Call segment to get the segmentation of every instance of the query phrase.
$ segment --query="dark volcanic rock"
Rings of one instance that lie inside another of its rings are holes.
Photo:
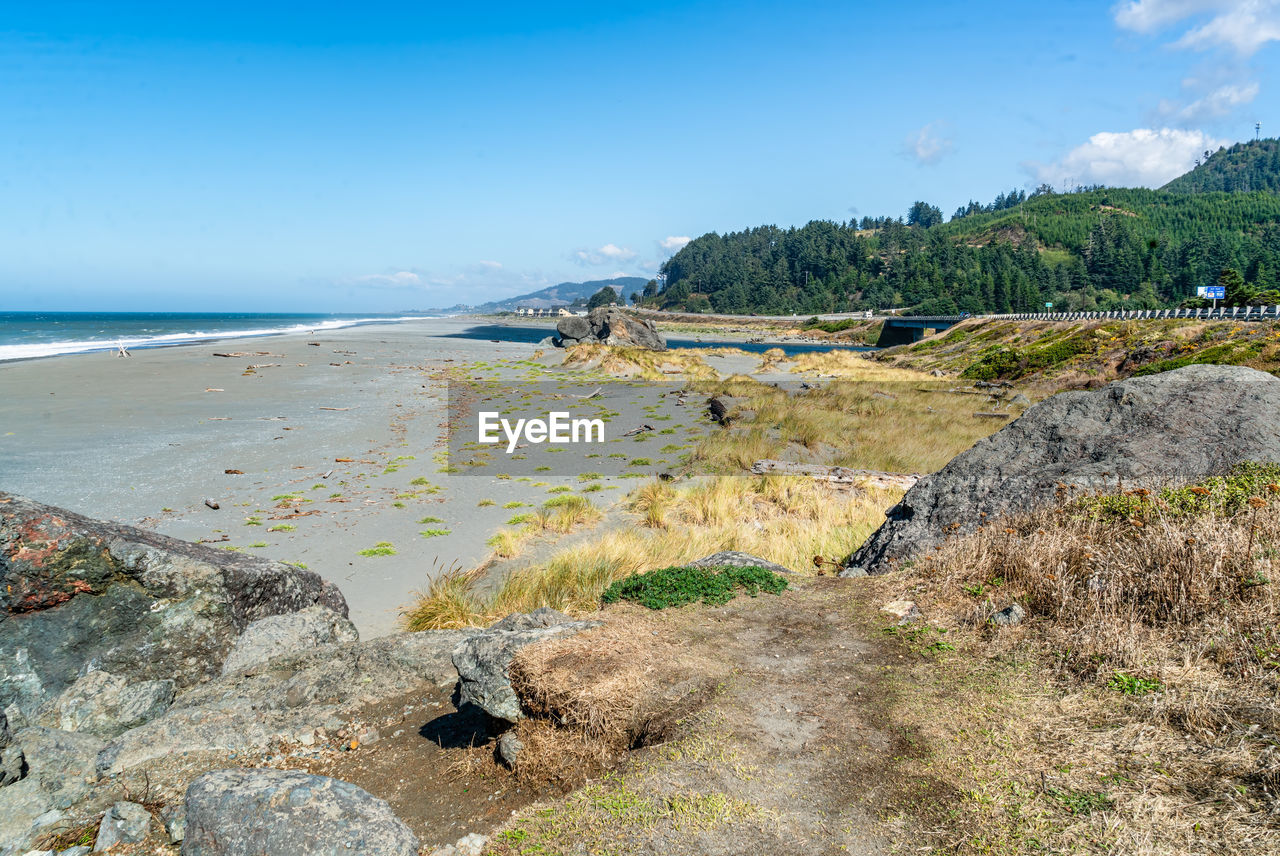
[[[128,681],[171,680],[180,689],[217,674],[235,638],[254,620],[321,604],[345,616],[348,608],[339,590],[313,573],[276,563],[192,544],[123,525],[98,521],[10,494],[0,493],[0,652],[0,709],[14,704],[28,716],[92,668],[109,672]]]
[[[549,639],[575,634],[591,627],[599,626],[600,622],[575,621],[553,609],[543,607],[526,614],[512,614],[454,648],[452,658],[461,679],[460,704],[472,704],[482,709],[492,717],[514,723],[522,716],[519,700],[510,683],[508,668],[516,653],[525,646]]]
[[[336,856],[340,854],[365,854],[381,856],[417,856],[420,841],[386,803],[354,785],[331,778],[294,771],[236,769],[209,772],[194,780],[186,792],[186,828],[181,850],[182,856],[246,856],[265,853],[274,856]]]
[[[975,530],[984,512],[991,518],[1053,502],[1060,484],[1086,490],[1159,486],[1223,473],[1240,461],[1280,462],[1280,379],[1252,369],[1232,366],[1191,366],[1170,372],[1120,381],[1095,391],[1061,393],[1028,409],[1019,419],[962,453],[941,470],[920,480],[887,514],[887,520],[853,556],[848,564],[878,573],[941,542],[952,526],[959,535]]]
[[[632,316],[616,307],[601,307],[590,311],[586,318],[578,317],[563,318],[557,324],[557,344],[562,347],[583,343],[599,343],[657,350],[666,350],[666,340],[651,321]]]

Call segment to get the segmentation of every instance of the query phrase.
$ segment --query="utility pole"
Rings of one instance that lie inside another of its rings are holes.
[[[1260,140],[1260,131],[1261,125],[1260,121],[1255,123],[1255,141]]]

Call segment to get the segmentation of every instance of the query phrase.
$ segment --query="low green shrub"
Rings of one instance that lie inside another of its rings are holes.
[[[602,597],[603,603],[614,603],[622,599],[629,600],[655,610],[700,601],[710,605],[724,604],[734,597],[740,588],[753,598],[763,591],[776,595],[785,590],[788,584],[784,578],[764,568],[727,566],[706,568],[683,566],[676,566],[636,574],[615,582],[604,591]]]

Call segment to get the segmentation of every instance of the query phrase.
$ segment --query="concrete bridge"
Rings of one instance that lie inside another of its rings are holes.
[[[883,326],[878,342],[878,347],[886,347],[917,342],[924,338],[927,330],[941,331],[965,319],[969,316],[954,315],[952,316],[889,316],[884,318]]]

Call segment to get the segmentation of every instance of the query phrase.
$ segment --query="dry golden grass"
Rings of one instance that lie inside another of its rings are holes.
[[[941,776],[969,797],[945,849],[963,853],[990,852],[990,841],[1002,841],[1001,852],[1053,852],[1262,854],[1280,852],[1280,754],[1275,747],[1280,724],[1280,596],[1273,578],[1280,539],[1280,511],[1273,496],[1258,496],[1252,506],[1230,513],[1178,514],[1157,504],[1130,518],[1070,505],[988,524],[976,534],[944,543],[899,582],[951,644],[992,662],[1021,663],[1027,676],[1041,675],[1051,688],[1038,703],[1022,705],[1016,723],[992,723],[992,744],[1021,735],[999,782],[973,772],[967,737],[929,763],[930,775]],[[1012,601],[1027,607],[1028,621],[1016,628],[997,630],[986,619]]]
[[[670,380],[674,377],[713,379],[718,376],[716,371],[705,363],[701,354],[696,351],[687,349],[672,349],[664,351],[656,351],[639,348],[593,344],[582,344],[568,348],[563,365],[568,368],[593,369],[616,377],[637,378],[652,380]]]
[[[527,712],[604,743],[615,751],[662,742],[672,734],[678,722],[700,706],[718,682],[728,674],[728,667],[705,650],[696,650],[668,632],[669,626],[642,608],[625,605],[614,609],[611,622],[587,632],[522,649],[510,665],[511,682]]]
[[[658,481],[643,485],[629,497],[627,507],[641,525],[622,527],[560,550],[546,561],[511,572],[489,598],[466,595],[450,585],[440,589],[446,604],[434,605],[435,594],[429,588],[406,613],[407,627],[415,630],[487,624],[508,614],[548,606],[573,615],[597,610],[602,592],[614,581],[642,571],[679,565],[721,550],[742,550],[801,572],[811,568],[814,555],[842,559],[883,522],[884,512],[901,494],[877,490],[843,492],[811,480],[774,476],[749,478],[724,476],[701,479],[675,489]],[[468,617],[458,612],[464,606],[472,610]]]
[[[804,461],[892,472],[932,472],[977,441],[1006,424],[1003,420],[974,417],[974,413],[993,406],[980,396],[953,395],[939,390],[934,378],[903,383],[834,381],[795,394],[738,374],[715,384],[698,384],[698,390],[710,395],[723,393],[746,400],[740,409],[750,412],[727,427],[710,432],[693,450],[691,463],[718,472],[741,472],[763,458]],[[888,369],[889,376],[896,377],[899,369]]]
[[[868,359],[863,352],[844,350],[830,350],[832,351],[803,353],[791,358],[790,371],[794,373],[810,373],[823,377],[865,381],[887,381],[900,382],[933,380],[932,376],[924,372],[891,366]]]

